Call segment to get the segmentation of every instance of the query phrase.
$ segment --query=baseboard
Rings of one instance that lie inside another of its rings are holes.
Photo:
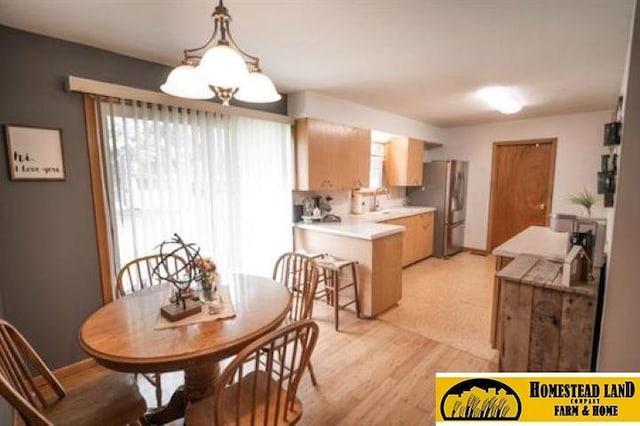
[[[468,252],[475,255],[486,256],[490,253],[486,250],[479,249],[467,247],[464,247],[464,251]]]

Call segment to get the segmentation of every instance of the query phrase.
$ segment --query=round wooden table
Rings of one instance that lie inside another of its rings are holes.
[[[155,329],[161,306],[166,303],[172,287],[168,283],[157,285],[107,304],[94,313],[82,324],[79,334],[80,346],[101,365],[117,371],[136,373],[155,373],[185,370],[185,386],[174,393],[168,406],[148,415],[149,424],[160,424],[182,417],[187,402],[199,399],[213,392],[215,380],[219,372],[218,361],[235,354],[252,341],[277,328],[286,316],[291,304],[291,295],[282,284],[267,278],[240,274],[222,274],[219,285],[228,286],[235,311],[236,317],[159,330]]]

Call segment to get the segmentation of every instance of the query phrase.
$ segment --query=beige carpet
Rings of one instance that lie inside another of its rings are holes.
[[[456,255],[447,260],[431,258],[404,269],[402,299],[399,306],[381,315],[379,319],[394,325],[414,332],[493,362],[497,361],[497,353],[489,344],[493,285],[494,261],[493,256],[479,256],[464,252]]]

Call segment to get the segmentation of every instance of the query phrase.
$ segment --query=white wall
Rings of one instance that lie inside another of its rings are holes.
[[[391,113],[375,109],[359,104],[307,91],[295,93],[288,94],[288,115],[294,118],[309,117],[374,130],[382,131],[401,136],[411,137],[431,142],[444,143],[442,131],[440,128],[415,120]]]
[[[628,83],[626,87],[625,117],[621,149],[618,185],[614,209],[615,224],[612,236],[608,275],[606,287],[598,367],[598,371],[640,371],[640,328],[640,310],[638,306],[640,299],[639,271],[640,257],[640,227],[638,223],[640,216],[640,190],[637,185],[640,180],[640,114],[640,9],[636,2],[635,21],[630,58],[628,64]]]
[[[600,167],[600,156],[606,152],[603,146],[603,124],[611,120],[611,111],[596,112],[494,123],[481,125],[443,129],[443,136],[447,142],[444,147],[428,151],[429,159],[452,159],[467,160],[470,164],[468,192],[467,223],[464,246],[479,249],[486,249],[493,142],[500,141],[545,138],[558,138],[552,212],[574,213],[582,214],[583,210],[566,202],[566,196],[586,188],[595,193],[597,188],[597,172]],[[593,209],[593,217],[604,217],[606,213],[600,200],[600,207]]]

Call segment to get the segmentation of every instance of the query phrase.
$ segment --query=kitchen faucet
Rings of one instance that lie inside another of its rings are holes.
[[[370,211],[376,211],[380,210],[380,204],[377,200],[377,196],[379,192],[384,193],[382,194],[387,193],[387,189],[383,187],[379,187],[374,190],[373,194],[373,198]]]

